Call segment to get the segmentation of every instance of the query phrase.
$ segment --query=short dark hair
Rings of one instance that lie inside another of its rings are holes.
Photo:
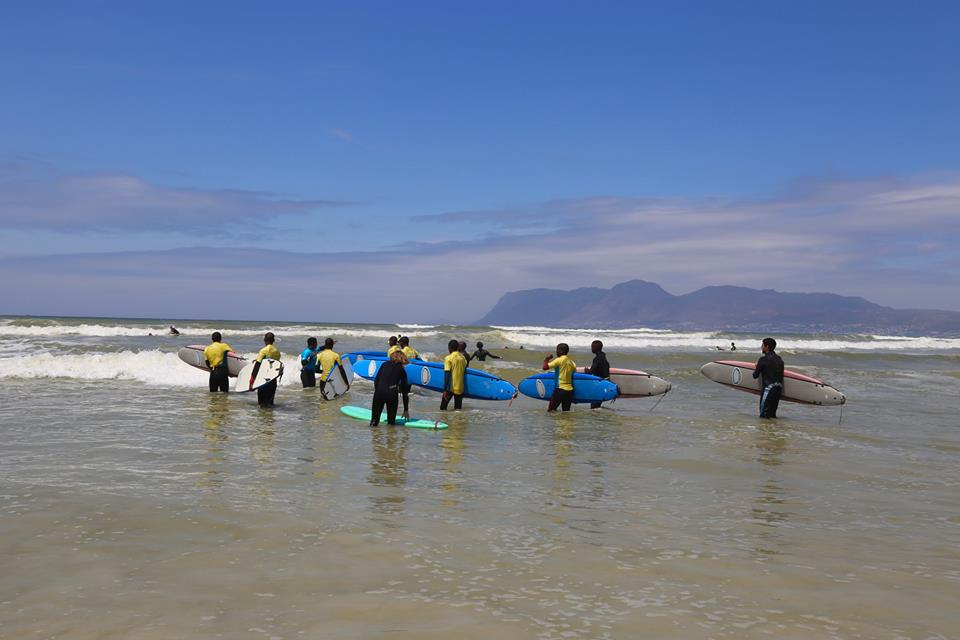
[[[317,338],[313,337],[309,337],[311,338],[308,338],[307,343],[308,347],[313,347],[317,345]]]
[[[448,343],[448,350],[451,354],[459,349],[459,343],[456,339],[451,339]]]
[[[556,352],[558,356],[565,355],[569,353],[569,345],[566,343],[559,343],[556,348]]]
[[[393,346],[397,344],[398,340],[396,336],[390,336],[388,340],[388,345]]]
[[[402,346],[408,346],[409,344],[409,338],[406,336],[401,336],[403,337],[400,337],[398,343]]]
[[[212,333],[211,338],[213,342],[220,342],[222,338],[221,333],[217,331],[216,331]]]
[[[275,342],[275,337],[273,333],[271,332],[266,332],[264,336],[264,339],[265,343],[271,344]]]
[[[466,342],[461,340],[462,341],[458,341],[458,348],[460,349],[464,349],[464,351],[467,347],[467,346]]]
[[[766,346],[771,350],[775,350],[777,345],[776,340],[770,337],[762,339],[762,344]]]
[[[602,351],[603,347],[603,342],[599,340],[594,340],[591,344],[591,349],[596,348],[597,351]]]
[[[483,342],[479,341],[476,344],[477,348],[483,348]]]
[[[324,345],[326,348],[330,348],[334,346],[335,340],[329,337],[325,339]]]

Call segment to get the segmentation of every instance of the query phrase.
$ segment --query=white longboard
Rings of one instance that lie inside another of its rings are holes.
[[[256,361],[248,363],[239,373],[235,387],[236,392],[244,393],[256,390],[261,387],[281,377],[283,373],[283,365],[280,361],[269,358],[265,358],[260,364],[261,365],[254,378],[254,370],[256,367]]]
[[[843,405],[846,399],[843,393],[831,386],[815,378],[794,371],[784,370],[784,386],[782,396],[783,400],[812,405]],[[715,361],[703,365],[700,371],[708,379],[739,390],[759,395],[761,381],[752,377],[755,365],[749,362],[735,361]]]
[[[324,380],[324,386],[321,395],[326,400],[331,400],[341,396],[348,391],[353,381],[354,373],[349,360],[343,359],[341,365],[335,365]]]
[[[184,362],[196,368],[209,372],[210,368],[208,367],[203,353],[205,348],[203,345],[189,345],[178,350],[178,357]],[[229,377],[236,377],[247,362],[245,359],[232,351],[228,351],[226,355]]]
[[[671,390],[672,386],[670,382],[642,371],[616,368],[611,368],[608,379],[620,388],[620,398],[636,398],[647,397],[664,394]],[[586,367],[578,367],[577,371],[584,374]]]

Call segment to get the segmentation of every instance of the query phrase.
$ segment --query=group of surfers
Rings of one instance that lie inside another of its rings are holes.
[[[411,360],[424,360],[405,336],[391,336],[388,341],[387,360],[375,375],[370,426],[378,426],[382,412],[386,408],[388,424],[395,424],[401,398],[403,403],[402,417],[409,420],[409,394],[411,387],[404,367]],[[477,342],[477,350],[468,356],[465,342],[452,339],[448,342],[448,353],[443,360],[444,380],[440,409],[446,411],[452,398],[455,411],[462,408],[467,366],[472,359],[501,358],[484,349],[482,342]],[[784,366],[782,358],[775,352],[776,340],[764,337],[761,348],[762,354],[753,373],[753,378],[761,378],[760,418],[775,418],[783,388]],[[307,347],[300,355],[301,381],[304,388],[316,387],[319,376],[321,393],[325,390],[325,381],[336,366],[342,364],[340,354],[332,349],[336,341],[328,337],[320,348],[317,338],[309,337]],[[554,352],[545,356],[542,365],[543,371],[556,370],[557,382],[546,411],[569,411],[574,399],[573,377],[578,366],[569,355],[569,344],[559,342]],[[211,335],[212,342],[203,350],[206,363],[210,369],[209,388],[211,392],[227,392],[229,387],[226,353],[234,349],[224,342],[219,331]],[[594,356],[591,366],[584,372],[608,380],[610,376],[610,366],[600,340],[591,342],[591,351]],[[264,346],[255,357],[254,378],[264,358],[281,359],[281,354],[274,344],[276,338],[271,331],[264,335]],[[262,406],[273,406],[278,381],[274,380],[258,389],[258,403]],[[590,408],[600,408],[601,402],[594,402]]]

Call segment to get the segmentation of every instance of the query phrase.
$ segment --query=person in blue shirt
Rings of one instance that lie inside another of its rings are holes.
[[[300,376],[302,384],[304,388],[315,387],[316,383],[318,342],[314,336],[307,339],[307,348],[300,354],[300,360],[302,368]]]

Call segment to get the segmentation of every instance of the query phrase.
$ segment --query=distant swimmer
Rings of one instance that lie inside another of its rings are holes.
[[[399,341],[397,336],[390,336],[388,342],[387,356],[391,356],[393,352],[397,351],[402,350],[398,343]]]
[[[326,399],[325,388],[325,379],[329,376],[331,371],[338,365],[342,366],[342,362],[339,354],[332,349],[336,341],[329,337],[325,339],[324,348],[317,354],[317,363],[318,373],[320,377],[320,387],[321,393]]]
[[[603,379],[609,379],[610,375],[610,366],[603,349],[603,343],[599,340],[594,340],[591,345],[591,350],[594,355],[593,361],[590,367],[585,370],[585,372]],[[601,407],[602,402],[594,402],[590,404],[592,409]]]
[[[307,339],[307,348],[300,354],[301,372],[301,380],[303,388],[315,387],[316,383],[318,342],[314,336]]]
[[[255,377],[259,371],[260,365],[264,359],[268,358],[277,360],[281,360],[281,352],[274,346],[275,338],[273,332],[267,332],[264,336],[263,340],[265,345],[259,352],[255,360],[256,364],[253,370],[252,377]],[[271,408],[274,404],[274,399],[278,383],[278,379],[273,380],[257,389],[258,397],[258,405]]]
[[[556,369],[557,373],[557,384],[549,402],[547,412],[554,412],[559,405],[563,412],[569,411],[572,403],[574,394],[573,385],[573,375],[576,370],[576,364],[569,356],[569,346],[565,343],[559,343],[556,348],[556,355],[552,354],[545,356],[543,363],[543,370]]]
[[[233,350],[230,345],[222,342],[222,337],[220,332],[213,332],[211,336],[212,343],[206,347],[203,352],[206,363],[210,369],[209,380],[209,392],[216,392],[220,391],[225,393],[229,391],[229,379],[228,366],[226,354]]]
[[[730,345],[730,351],[736,351],[737,349],[737,348],[734,342],[731,342]]]
[[[467,345],[465,341],[458,341],[458,349],[459,353],[463,356],[468,366],[473,357],[467,351]]]
[[[462,402],[465,389],[465,373],[467,366],[467,361],[460,349],[461,343],[456,340],[449,340],[448,345],[449,354],[444,359],[444,389],[440,409],[445,411],[452,397],[454,401],[454,410],[462,409]]]
[[[408,360],[422,360],[421,356],[414,348],[410,346],[410,342],[409,337],[405,336],[399,337],[398,344]]]
[[[173,326],[171,325],[169,329],[169,333],[170,335],[179,336],[180,334],[179,330],[178,330]]]
[[[768,337],[763,339],[761,350],[763,355],[758,359],[752,378],[761,378],[761,394],[759,408],[761,418],[777,418],[776,413],[783,390],[784,372],[784,363],[782,359],[775,351],[777,344],[775,339]]]
[[[472,358],[478,360],[482,362],[488,357],[495,359],[501,359],[501,357],[496,355],[489,351],[484,348],[483,342],[478,341],[476,344],[477,349],[473,352]]]
[[[408,362],[402,351],[396,351],[390,355],[390,360],[381,365],[374,380],[374,392],[372,402],[372,409],[370,427],[378,427],[383,408],[387,409],[387,423],[394,426],[399,402],[398,396],[402,394],[403,402],[403,418],[409,419],[409,386],[404,366]]]

